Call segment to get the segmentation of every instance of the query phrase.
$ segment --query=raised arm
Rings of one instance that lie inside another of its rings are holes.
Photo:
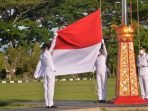
[[[54,37],[52,41],[51,46],[49,50],[51,52],[53,52],[54,46],[55,48],[56,40],[56,39],[58,35],[56,32],[54,35]]]
[[[105,43],[104,44],[104,40],[102,40],[103,50],[104,55],[108,56],[106,55],[108,55]]]

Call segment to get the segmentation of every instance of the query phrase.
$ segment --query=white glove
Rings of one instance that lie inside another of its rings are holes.
[[[105,45],[104,39],[102,39],[102,44]]]
[[[37,79],[40,77],[36,75],[35,76],[34,74],[34,78]]]
[[[54,36],[58,36],[58,33],[56,32],[55,31]]]

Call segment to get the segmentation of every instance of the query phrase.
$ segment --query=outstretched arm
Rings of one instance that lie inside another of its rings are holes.
[[[102,40],[103,50],[104,55],[108,56],[106,55],[108,55],[105,43],[104,44],[104,40]]]
[[[56,39],[58,35],[56,32],[54,35],[54,37],[52,41],[51,46],[49,50],[51,52],[53,52],[54,46],[55,48],[56,40]]]

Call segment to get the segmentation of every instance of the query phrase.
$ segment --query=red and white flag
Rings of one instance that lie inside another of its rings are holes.
[[[58,37],[56,39],[56,43],[54,49],[53,56],[53,60],[55,64],[56,70],[56,75],[78,74],[81,73],[87,72],[91,72],[93,69],[100,47],[102,39],[102,28],[100,16],[100,10],[98,10],[94,12],[76,22],[57,32],[58,33]]]

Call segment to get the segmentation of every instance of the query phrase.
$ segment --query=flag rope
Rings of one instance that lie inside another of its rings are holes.
[[[138,33],[137,31],[138,35],[137,33],[139,45],[139,51],[141,46],[140,35],[140,27],[139,29],[140,25],[139,14],[139,0],[137,0],[137,16],[138,28]]]
[[[93,79],[94,83],[94,89],[95,87],[94,92],[94,94],[97,95],[98,91],[97,90],[98,86],[97,85],[97,81],[95,76],[96,74],[97,73],[93,72],[93,77],[94,81]],[[100,16],[101,18],[101,22],[102,20],[102,0],[100,0],[100,10],[101,14]]]
[[[102,1],[100,0],[100,12],[102,8]]]
[[[130,0],[130,21],[132,24],[132,0]]]

